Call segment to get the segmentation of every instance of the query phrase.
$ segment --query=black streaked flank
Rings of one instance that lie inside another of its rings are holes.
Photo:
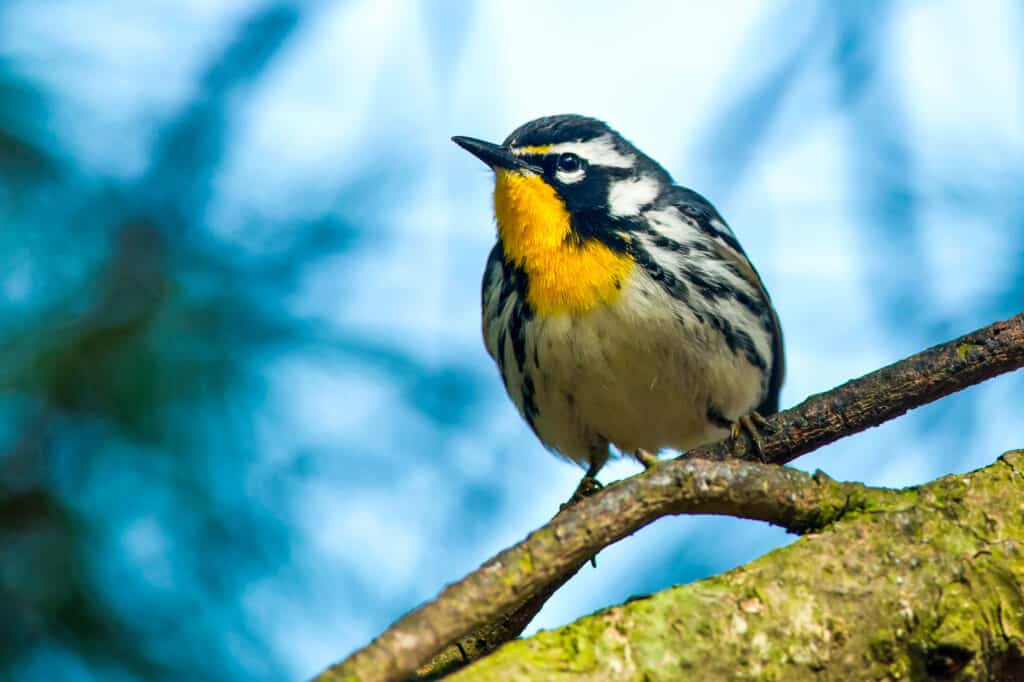
[[[496,362],[498,364],[503,383],[507,391],[508,388],[508,376],[505,370],[505,355],[507,340],[508,327],[502,327],[498,337]]]
[[[533,312],[526,302],[525,297],[516,295],[512,303],[512,308],[509,317],[508,329],[511,336],[513,355],[516,365],[522,379],[522,411],[531,428],[536,431],[535,421],[538,411],[535,401],[535,391],[532,377],[528,370],[526,348],[526,322],[533,318]]]
[[[759,369],[768,370],[766,359],[761,356],[748,333],[743,330],[736,329],[732,323],[716,313],[709,311],[706,314],[709,324],[720,332],[723,336],[729,349],[734,353],[742,352],[750,363]]]
[[[526,343],[526,323],[534,317],[534,312],[528,303],[526,296],[527,290],[527,276],[521,268],[504,259],[502,251],[503,281],[501,294],[500,310],[506,305],[511,306],[508,316],[507,331],[511,338],[513,354],[517,369],[521,377],[522,411],[530,427],[536,432],[535,420],[538,412],[535,400],[535,389],[532,376],[528,373]]]
[[[529,315],[528,308],[519,300],[512,302],[512,308],[509,316],[508,327],[511,338],[514,358],[519,372],[522,373],[525,371],[526,359],[526,349],[525,322]]]
[[[487,302],[489,293],[488,289],[492,268],[501,268],[501,283],[497,293],[498,300],[494,308],[499,319],[503,316],[508,307],[508,324],[502,327],[498,335],[496,360],[507,391],[509,373],[506,367],[506,349],[510,336],[512,345],[513,357],[522,380],[522,399],[523,411],[533,429],[533,420],[537,413],[532,378],[526,373],[526,323],[534,317],[534,312],[528,303],[526,298],[528,283],[527,275],[522,269],[506,259],[502,246],[499,241],[490,253],[482,284],[482,299]],[[540,367],[535,348],[534,362]]]
[[[536,433],[536,417],[540,414],[535,399],[535,388],[532,375],[528,372],[523,375],[522,391],[523,399],[523,414],[531,429]]]

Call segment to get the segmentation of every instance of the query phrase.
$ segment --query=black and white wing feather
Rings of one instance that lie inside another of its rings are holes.
[[[702,293],[712,300],[731,297],[758,317],[763,329],[770,337],[771,358],[765,361],[771,365],[764,398],[756,410],[765,417],[778,411],[780,393],[785,373],[785,364],[782,329],[778,317],[762,279],[728,225],[711,203],[697,192],[681,186],[674,186],[658,198],[655,208],[675,210],[706,238],[701,241],[710,246],[710,253],[703,255],[724,262],[730,281],[712,277],[698,268],[684,268],[683,277],[699,288],[703,289]],[[752,301],[744,290],[752,290],[758,299]],[[735,286],[741,282],[746,286]]]

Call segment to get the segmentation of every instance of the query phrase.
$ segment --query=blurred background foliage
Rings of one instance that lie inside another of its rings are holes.
[[[603,117],[719,205],[758,263],[781,311],[791,359],[784,404],[1024,308],[1024,16],[1013,2],[671,3],[504,4],[448,1],[348,2],[6,0],[0,14],[0,680],[298,680],[364,643],[386,624],[550,516],[580,473],[543,452],[509,405],[478,339],[478,277],[494,234],[488,224],[488,175],[446,141],[454,133],[498,139],[533,116],[571,110]],[[1013,375],[966,392],[798,462],[843,477],[897,486],[986,463],[1004,449],[1023,446],[1024,381]],[[728,519],[672,519],[608,550],[548,605],[537,624],[551,626],[628,596],[725,570],[788,540],[769,528]],[[611,468],[609,479],[633,472],[626,461]]]

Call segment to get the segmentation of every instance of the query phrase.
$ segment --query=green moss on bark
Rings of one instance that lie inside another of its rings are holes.
[[[822,530],[728,573],[606,609],[564,627],[512,643],[450,678],[454,680],[656,680],[943,679],[1000,679],[1024,671],[1024,455],[1024,451],[1014,451],[977,473],[945,477],[925,486],[898,491],[866,489],[862,496],[824,511],[819,520]]]

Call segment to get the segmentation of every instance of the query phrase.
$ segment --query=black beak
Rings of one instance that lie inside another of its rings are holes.
[[[513,154],[507,148],[473,138],[461,136],[454,136],[452,141],[478,158],[493,169],[524,170],[535,172],[540,171]]]

